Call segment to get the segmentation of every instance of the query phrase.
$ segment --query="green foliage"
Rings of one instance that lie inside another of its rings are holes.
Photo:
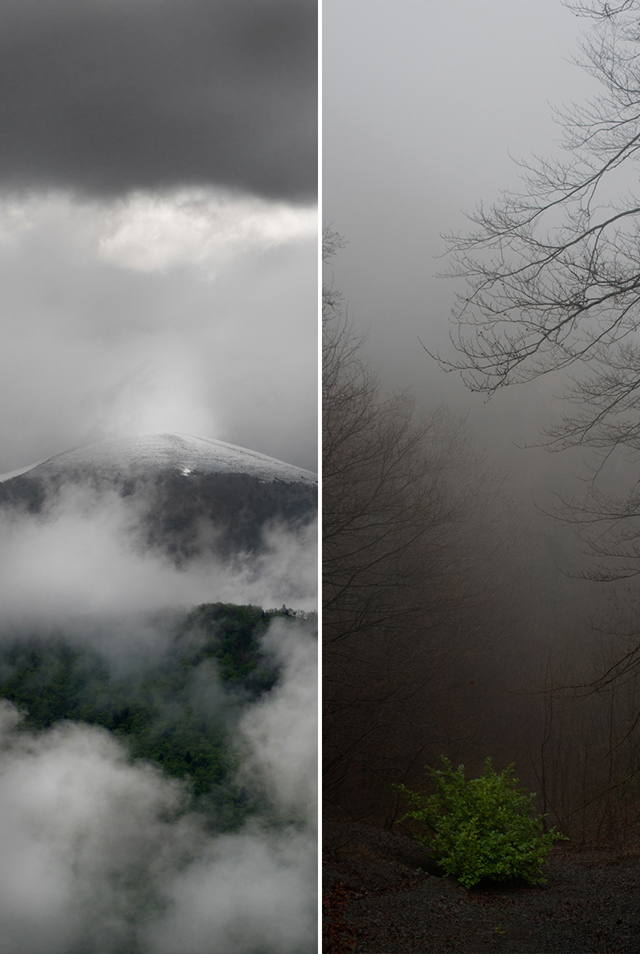
[[[201,605],[176,624],[173,639],[165,656],[153,665],[127,673],[114,672],[96,651],[68,644],[63,635],[58,639],[43,639],[33,635],[0,646],[0,697],[8,699],[26,713],[25,730],[42,730],[61,720],[80,721],[108,729],[128,748],[132,758],[153,761],[169,775],[189,782],[194,799],[194,807],[204,812],[218,830],[238,827],[250,813],[264,810],[264,792],[249,791],[235,781],[239,758],[234,741],[235,727],[243,710],[277,685],[280,671],[273,657],[263,651],[262,640],[273,617],[300,617],[288,609],[263,611],[260,607],[217,603]]]
[[[491,759],[487,759],[482,777],[466,780],[464,765],[454,771],[450,761],[443,757],[443,769],[427,768],[427,773],[437,790],[430,795],[414,792],[402,786],[396,786],[414,807],[402,820],[413,819],[428,829],[427,833],[416,835],[417,840],[425,847],[445,872],[456,877],[465,887],[470,888],[482,881],[521,881],[531,885],[545,883],[540,868],[554,841],[565,838],[554,829],[543,834],[541,830],[542,816],[535,817],[535,793],[525,794],[513,776],[513,764],[497,774],[492,767]]]
[[[192,659],[215,658],[218,662],[220,676],[223,682],[231,685],[246,682],[258,667],[262,639],[273,616],[281,615],[280,611],[266,611],[256,606],[237,606],[229,604],[216,603],[201,605],[189,615],[183,628],[183,634],[195,630],[204,635],[204,639]],[[271,680],[267,679],[263,688],[270,689],[275,678],[271,672]]]

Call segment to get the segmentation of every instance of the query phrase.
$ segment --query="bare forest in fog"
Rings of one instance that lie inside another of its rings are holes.
[[[413,173],[417,97],[412,93],[429,69],[414,66],[420,32],[433,26],[419,4],[379,5],[368,28],[351,106],[343,108],[337,81],[331,88],[342,137],[374,155],[380,190],[371,215],[353,179],[357,161],[344,153],[345,182],[335,166],[333,186],[363,250],[350,252],[351,234],[334,222],[324,227],[323,350],[323,761],[325,950],[332,953],[424,950],[534,952],[638,950],[640,867],[640,208],[638,169],[640,141],[640,0],[547,4],[550,16],[578,18],[583,38],[576,61],[592,95],[553,112],[561,139],[550,150],[516,162],[515,186],[499,173],[460,228],[446,190],[475,158],[485,185],[499,109],[512,109],[514,137],[530,118],[523,104],[531,89],[516,79],[518,57],[528,55],[544,75],[544,56],[526,30],[543,28],[539,4],[483,4],[484,25],[476,5],[460,4],[481,36],[460,25],[448,4],[434,4],[432,53],[442,71],[439,42],[463,71],[454,96],[436,95],[424,125],[424,177]],[[523,840],[505,830],[511,784],[522,786],[513,818],[527,817],[547,854],[539,880],[530,880],[509,861],[512,848],[524,858]],[[444,252],[451,296],[414,270],[441,209],[447,212]],[[482,97],[467,86],[479,67],[465,60],[506,38],[505,61],[481,90],[494,98],[481,131],[473,125]],[[375,108],[361,121],[365,69],[378,94]],[[358,9],[337,13],[333,22],[356,34]],[[392,64],[380,81],[375,54],[387,40]],[[446,163],[442,135],[444,114],[457,129]],[[387,107],[389,148],[379,131],[380,101]],[[334,276],[344,255],[347,293]],[[467,392],[485,397],[484,412],[475,411]],[[326,148],[329,157],[341,156],[337,134]],[[332,43],[334,69],[347,43]],[[441,330],[450,317],[450,341]]]
[[[326,812],[390,827],[403,812],[393,784],[422,785],[425,765],[436,764],[441,753],[479,770],[488,754],[502,766],[515,761],[521,781],[539,793],[540,809],[571,838],[622,837],[639,810],[640,672],[638,665],[638,602],[633,586],[574,578],[563,559],[570,545],[560,532],[550,532],[544,515],[525,527],[503,481],[473,444],[464,420],[442,405],[425,413],[407,393],[384,394],[334,290],[324,290],[323,467],[323,799]]]

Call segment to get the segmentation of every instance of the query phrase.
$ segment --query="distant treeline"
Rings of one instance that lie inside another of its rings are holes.
[[[240,758],[233,731],[243,711],[279,683],[279,661],[263,648],[263,638],[272,620],[294,618],[311,629],[317,628],[316,614],[301,614],[288,609],[264,610],[259,607],[217,603],[200,605],[177,623],[168,650],[157,663],[122,673],[93,648],[84,648],[62,634],[53,639],[33,634],[0,643],[0,696],[14,703],[24,714],[23,730],[43,730],[64,719],[104,727],[126,745],[133,759],[144,759],[157,764],[170,776],[186,780],[192,788],[194,807],[204,812],[215,830],[230,830],[240,825],[249,813],[269,811],[263,792],[249,790],[234,779]]]

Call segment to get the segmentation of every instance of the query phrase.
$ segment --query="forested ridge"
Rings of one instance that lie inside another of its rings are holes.
[[[147,760],[161,767],[167,775],[186,781],[192,793],[192,807],[206,814],[208,824],[215,830],[234,830],[251,814],[270,810],[265,794],[238,782],[235,776],[241,760],[233,735],[239,716],[277,685],[282,667],[274,655],[263,648],[263,638],[272,620],[293,620],[312,631],[317,627],[316,614],[300,613],[289,609],[265,610],[257,606],[215,603],[201,605],[174,621],[169,644],[160,659],[147,666],[121,667],[110,662],[96,649],[80,645],[60,628],[54,638],[36,633],[3,639],[0,649],[0,696],[12,702],[23,714],[22,731],[39,732],[66,719],[104,728],[126,746],[133,760]]]

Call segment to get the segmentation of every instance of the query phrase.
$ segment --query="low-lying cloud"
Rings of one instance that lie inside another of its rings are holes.
[[[26,729],[15,707],[0,700],[0,954],[226,954],[309,954],[316,949],[317,851],[317,642],[299,620],[275,618],[262,641],[266,664],[279,672],[275,686],[257,698],[223,683],[214,658],[195,666],[188,688],[191,710],[214,727],[225,728],[238,768],[229,780],[257,795],[262,808],[236,831],[212,835],[205,812],[193,810],[189,787],[143,761],[132,762],[127,750],[106,729],[79,723],[58,723],[37,733]],[[141,502],[110,492],[67,486],[40,515],[7,508],[0,511],[0,636],[8,647],[34,635],[100,654],[116,678],[153,670],[175,646],[176,624],[191,607],[208,601],[313,610],[317,603],[316,524],[289,526],[273,523],[265,527],[260,553],[239,553],[225,562],[210,552],[179,567],[167,554],[144,545],[140,532]],[[154,704],[168,725],[178,701],[161,689]]]
[[[315,950],[316,844],[316,773],[315,642],[301,626],[276,624],[267,637],[267,649],[277,653],[283,666],[281,681],[252,713],[250,708],[239,724],[238,745],[245,759],[241,772],[266,786],[278,814],[277,827],[255,818],[239,832],[215,836],[207,834],[200,816],[185,811],[188,790],[149,764],[131,763],[123,747],[103,729],[65,722],[38,734],[21,730],[19,714],[10,703],[0,701],[0,953],[28,950],[32,954],[69,954],[78,950],[112,954],[247,954],[256,950],[284,954]]]
[[[148,613],[168,607],[183,608],[206,602],[249,603],[271,609],[284,605],[303,610],[314,610],[317,600],[317,523],[290,527],[274,522],[264,529],[262,550],[258,553],[239,553],[231,560],[223,560],[210,553],[179,568],[169,557],[157,551],[142,548],[137,530],[140,517],[139,505],[111,490],[99,494],[87,489],[67,488],[44,515],[0,511],[0,578],[2,589],[0,622],[19,624],[78,618]]]
[[[243,762],[242,774],[247,776],[256,775],[265,781],[270,796],[286,816],[293,815],[310,824],[314,822],[317,802],[317,644],[310,638],[302,639],[299,631],[281,619],[274,619],[262,644],[265,651],[272,652],[283,669],[283,676],[277,688],[262,701],[247,710],[240,723],[240,736],[248,742],[248,753]]]

